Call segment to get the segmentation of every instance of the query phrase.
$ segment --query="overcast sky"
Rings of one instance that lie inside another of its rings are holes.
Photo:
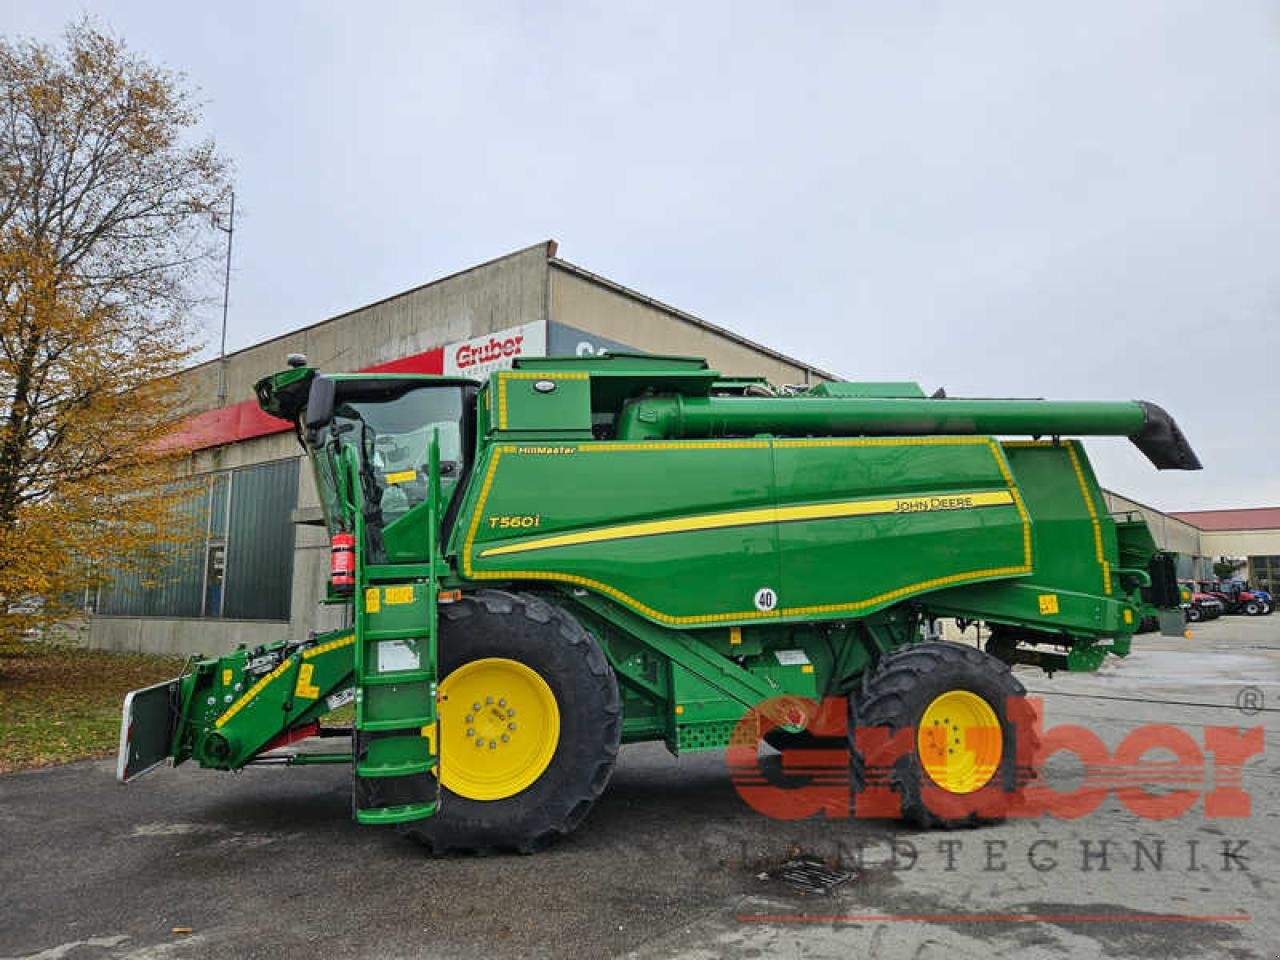
[[[1102,484],[1168,510],[1280,503],[1280,3],[1183,3],[855,3],[593,4],[163,3],[0,0],[3,32],[55,39],[65,21],[87,9],[151,59],[185,72],[204,98],[206,127],[236,164],[239,207],[228,346],[246,346],[543,239],[557,238],[564,258],[847,378],[916,380],[955,394],[1156,400],[1175,414],[1207,467],[1200,473],[1157,472],[1124,440],[1095,439],[1089,445]]]

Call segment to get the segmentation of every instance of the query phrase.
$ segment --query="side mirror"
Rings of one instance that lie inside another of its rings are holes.
[[[316,376],[312,382],[305,415],[305,426],[310,430],[320,429],[328,425],[333,419],[335,404],[336,381],[328,377]]]

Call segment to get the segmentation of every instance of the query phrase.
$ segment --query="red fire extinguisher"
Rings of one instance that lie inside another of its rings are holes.
[[[340,532],[331,537],[331,555],[330,582],[336,593],[348,593],[354,591],[355,579],[355,538],[351,533]]]

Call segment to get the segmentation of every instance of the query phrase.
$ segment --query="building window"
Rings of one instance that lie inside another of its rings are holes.
[[[133,573],[120,576],[99,592],[97,611],[101,615],[183,618],[290,620],[295,533],[291,514],[296,507],[299,461],[295,458],[206,475],[189,505],[205,535],[175,551],[159,568],[142,575]]]
[[[1250,584],[1274,595],[1280,592],[1280,555],[1248,556]]]

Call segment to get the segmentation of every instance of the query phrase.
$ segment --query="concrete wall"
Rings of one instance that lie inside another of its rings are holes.
[[[1214,558],[1221,557],[1280,556],[1280,530],[1265,530],[1227,531],[1202,531],[1201,542],[1206,555]]]
[[[561,260],[550,261],[550,320],[650,352],[707,357],[713,367],[727,375],[762,375],[775,384],[799,384],[833,379],[830,375],[710,325],[613,282]]]
[[[332,372],[348,372],[422,352],[458,340],[546,318],[546,263],[553,244],[542,243],[229,355],[227,365],[228,403],[253,399],[252,385],[259,379],[282,368],[288,353],[305,353],[312,363]],[[215,360],[191,369],[186,375],[193,398],[192,411],[216,407],[219,362]]]
[[[184,655],[202,654],[207,656],[231,651],[241,644],[248,646],[276,642],[295,637],[290,624],[264,621],[106,617],[96,616],[92,619],[86,644],[92,648],[131,652]]]

